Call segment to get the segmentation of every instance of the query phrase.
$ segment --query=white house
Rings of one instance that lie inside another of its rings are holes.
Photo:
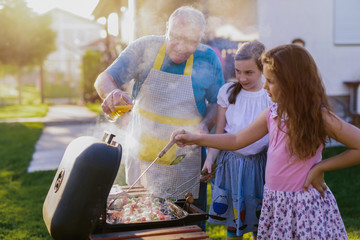
[[[312,55],[316,61],[324,82],[327,94],[330,98],[336,112],[345,119],[351,116],[347,113],[349,105],[348,97],[351,92],[351,88],[344,84],[344,81],[360,81],[360,62],[359,58],[360,52],[360,1],[355,0],[262,0],[257,0],[257,8],[259,40],[266,44],[266,48],[270,48],[282,44],[290,43],[295,38],[300,38],[304,40],[306,44],[306,48]],[[360,114],[360,97],[355,104],[359,107],[353,110]]]
[[[56,31],[57,34],[56,45],[57,50],[50,54],[45,64],[46,70],[49,74],[49,81],[63,81],[69,83],[73,88],[79,85],[81,77],[81,71],[80,67],[82,62],[82,56],[86,50],[83,46],[100,39],[104,33],[104,26],[92,20],[89,20],[60,9],[54,9],[49,12],[52,17],[52,29]]]

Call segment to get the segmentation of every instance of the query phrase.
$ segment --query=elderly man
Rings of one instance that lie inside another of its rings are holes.
[[[182,128],[195,130],[208,133],[214,123],[216,115],[216,104],[218,89],[223,85],[224,81],[220,62],[215,52],[210,48],[200,43],[205,27],[205,20],[202,12],[190,7],[181,7],[172,13],[169,19],[165,36],[148,36],[137,39],[126,48],[112,65],[99,75],[95,83],[95,87],[99,95],[103,99],[102,108],[105,113],[109,114],[114,111],[114,106],[134,103],[130,121],[132,140],[131,149],[125,149],[128,159],[124,159],[126,166],[126,181],[130,186],[157,156],[163,147],[169,142],[171,133],[176,129]],[[191,146],[182,149],[174,146],[151,167],[141,179],[141,184],[151,191],[158,195],[165,196],[169,193],[173,197],[179,194],[178,198],[183,200],[185,192],[191,192],[196,200],[199,197],[205,199],[202,204],[196,204],[206,211],[206,185],[201,187],[203,191],[199,195],[199,179],[204,151],[199,148]],[[134,79],[131,97],[121,90],[120,87],[132,80]],[[177,156],[185,155],[181,162],[174,162]]]

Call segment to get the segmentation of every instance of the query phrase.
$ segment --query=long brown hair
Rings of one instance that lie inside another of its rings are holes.
[[[295,155],[300,159],[305,159],[314,156],[320,144],[325,144],[327,138],[327,134],[322,115],[323,110],[329,113],[331,110],[318,69],[314,60],[305,48],[292,44],[287,45],[282,45],[269,50],[263,55],[262,60],[263,64],[275,75],[279,90],[277,101],[278,105],[277,114],[285,120],[287,128],[286,130],[280,128],[280,121],[278,121],[278,127],[287,134],[290,154]]]
[[[265,46],[261,43],[257,41],[250,41],[252,42],[247,42],[241,45],[237,51],[234,57],[234,60],[237,61],[243,60],[254,59],[258,69],[262,72],[263,68],[263,66],[261,60],[261,55],[264,51],[265,50]],[[230,92],[229,97],[228,99],[230,104],[235,104],[236,98],[242,88],[242,86],[239,82],[235,82],[233,85],[228,88],[227,92]]]

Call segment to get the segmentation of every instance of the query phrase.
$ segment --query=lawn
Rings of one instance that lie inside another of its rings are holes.
[[[0,239],[12,239],[17,240],[24,239],[51,239],[42,220],[42,205],[50,184],[55,173],[50,171],[33,173],[27,173],[27,169],[28,165],[31,160],[35,144],[41,133],[44,126],[40,123],[30,123],[26,124],[12,123],[0,123],[0,130],[1,134],[0,139],[0,204]]]
[[[48,111],[48,104],[41,104],[40,101],[41,99],[39,90],[34,86],[23,85],[22,94],[22,105],[17,104],[18,102],[18,94],[17,90],[10,86],[5,84],[0,84],[0,119],[15,118],[45,117]]]
[[[18,102],[18,90],[13,86],[6,84],[0,83],[0,104],[1,106],[6,105],[10,105],[17,104]],[[22,104],[29,105],[35,104],[39,104],[41,103],[41,99],[40,90],[34,86],[32,85],[27,85],[23,84],[22,87],[21,96]]]
[[[101,106],[101,104],[97,103],[92,103],[94,104],[88,103],[87,102],[86,106],[88,109],[96,113],[101,114],[103,112]]]
[[[325,173],[325,179],[327,184],[335,196],[345,225],[348,232],[350,236],[356,236],[358,237],[353,239],[360,239],[360,175],[360,165],[352,167],[338,170]],[[323,155],[324,159],[344,151],[345,147],[339,147],[329,148]]]
[[[39,117],[45,117],[48,111],[48,105],[46,104],[28,105],[22,104],[24,105],[16,105],[0,106],[0,119],[15,118],[22,118]]]
[[[26,172],[28,165],[31,160],[35,144],[40,136],[43,127],[42,123],[0,123],[0,203],[0,239],[14,240],[51,239],[44,223],[42,216],[42,206],[45,198],[56,171],[46,171],[31,173]],[[360,164],[359,166],[331,172],[326,174],[326,182],[333,192],[337,200],[349,237],[351,240],[360,239],[360,223],[359,219],[360,213]],[[224,239],[225,233],[225,227],[208,224],[207,231],[211,238],[216,239]],[[332,154],[343,151],[344,147],[327,149],[324,155]],[[250,239],[247,234],[245,239]]]

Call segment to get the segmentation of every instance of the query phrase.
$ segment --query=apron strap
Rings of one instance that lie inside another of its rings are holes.
[[[184,75],[189,76],[191,76],[192,73],[193,59],[194,58],[193,53],[188,59],[186,63],[185,69],[184,71]]]
[[[154,63],[153,68],[160,71],[165,55],[166,51],[165,43],[164,43],[159,50]]]
[[[160,70],[165,56],[166,52],[165,42],[160,48],[157,55],[154,63],[153,68],[160,71]],[[184,71],[184,75],[189,76],[191,76],[192,73],[193,61],[194,58],[193,53],[188,59],[186,62],[186,65]]]

